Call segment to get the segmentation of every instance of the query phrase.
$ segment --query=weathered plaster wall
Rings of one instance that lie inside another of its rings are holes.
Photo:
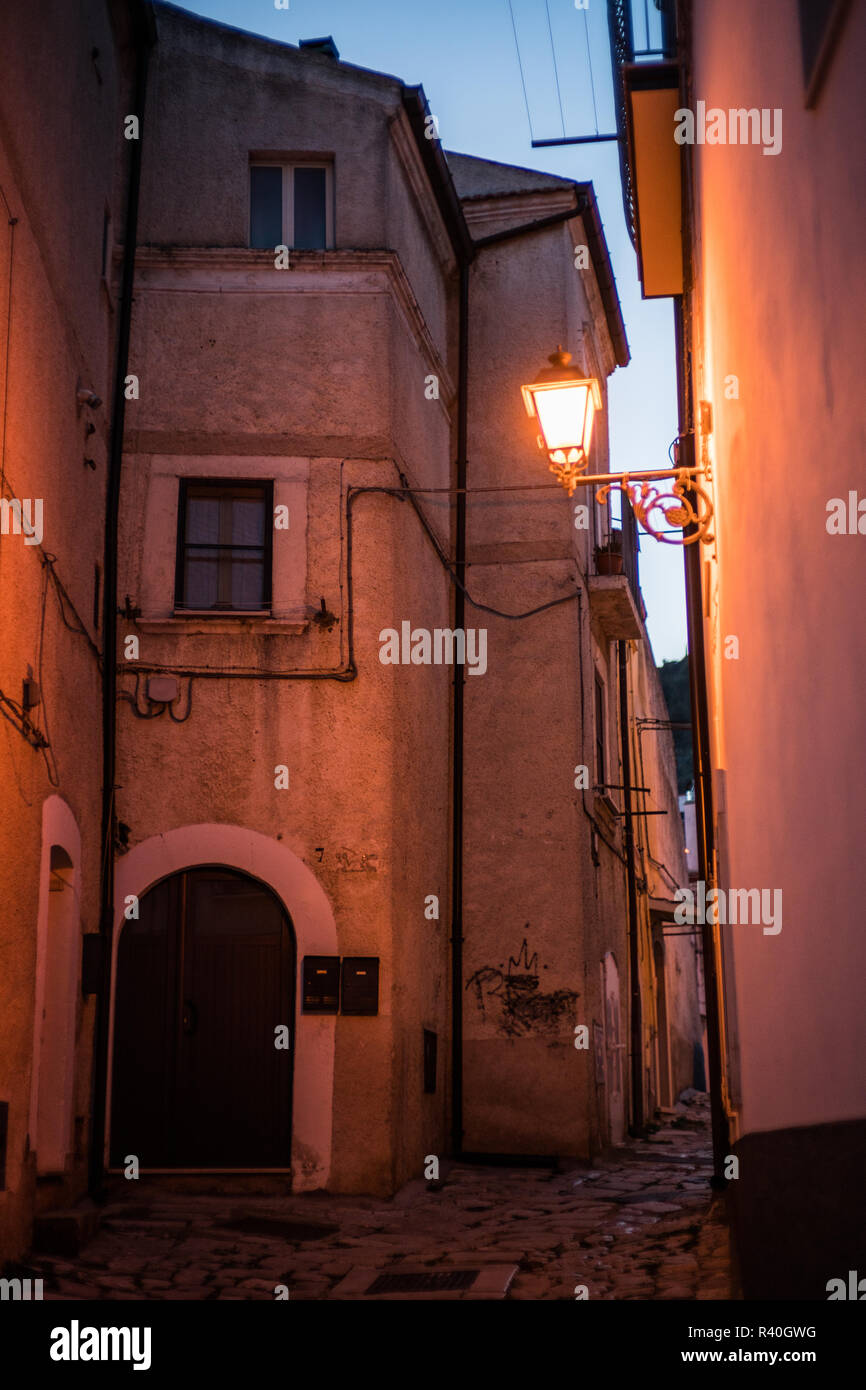
[[[853,4],[815,109],[805,110],[796,8],[736,2],[732,7],[705,7],[694,30],[696,95],[722,107],[782,108],[783,152],[766,157],[757,146],[703,146],[697,153],[700,239],[697,248],[702,294],[698,325],[699,395],[714,405],[714,434],[705,441],[716,470],[717,552],[710,597],[717,804],[725,886],[783,891],[783,930],[766,936],[760,925],[722,928],[731,962],[741,1071],[732,1080],[740,1133],[863,1117],[866,1021],[857,981],[866,967],[861,901],[862,828],[866,809],[856,752],[864,745],[863,536],[827,534],[827,501],[866,493],[861,383],[864,184],[854,176],[855,149],[866,124],[862,58],[866,45],[866,9]],[[739,398],[724,394],[728,375],[739,378]],[[739,658],[725,658],[726,639],[738,638]],[[736,62],[731,61],[730,33],[738,33]]]
[[[465,911],[466,1147],[482,1151],[586,1154],[606,1141],[606,1104],[595,1074],[593,1049],[575,1049],[575,1026],[602,1022],[599,968],[605,950],[613,947],[624,963],[625,922],[620,872],[608,877],[609,848],[601,841],[596,867],[591,858],[592,793],[575,790],[575,765],[593,765],[591,662],[587,594],[575,599],[521,621],[509,621],[468,606],[468,623],[488,630],[488,675],[467,679],[466,907]],[[527,491],[474,496],[468,509],[469,585],[473,597],[507,613],[520,613],[581,589],[590,554],[590,532],[573,524],[580,495],[569,501],[556,485],[540,492],[535,485],[553,483],[522,402],[520,385],[533,378],[559,342],[582,355],[582,327],[592,318],[572,255],[580,227],[566,225],[483,250],[472,273],[470,320],[473,399],[469,446],[472,487],[527,485]],[[503,219],[512,225],[543,216],[552,209],[535,193],[528,209],[525,197],[504,201]],[[596,458],[605,458],[606,419],[598,420]],[[490,209],[474,209],[473,227],[487,214],[476,236],[491,230]]]
[[[122,215],[120,115],[127,103],[108,6],[71,7],[52,0],[43,7],[4,6],[0,18],[0,181],[9,209],[0,201],[0,377],[0,410],[4,410],[3,496],[43,501],[43,545],[25,545],[23,535],[0,535],[0,690],[18,702],[29,665],[41,685],[42,701],[30,716],[51,746],[43,756],[4,718],[0,735],[0,784],[4,790],[0,835],[0,1098],[10,1101],[6,1191],[0,1193],[0,1261],[27,1247],[33,1203],[63,1205],[78,1196],[84,1185],[93,1000],[81,1001],[77,980],[71,984],[76,1022],[71,1094],[72,1140],[66,1175],[35,1192],[35,1138],[30,1123],[34,1070],[37,969],[37,917],[49,858],[43,845],[43,806],[59,796],[82,836],[75,869],[81,932],[98,929],[101,725],[99,676],[93,647],[101,641],[94,620],[94,565],[101,564],[108,407],[78,411],[75,392],[79,380],[109,402],[115,290],[102,277],[103,217],[110,210],[109,248]],[[54,574],[66,590],[65,620],[45,563],[50,554]],[[67,847],[56,818],[48,815],[45,832]],[[122,41],[122,9],[112,7]]]

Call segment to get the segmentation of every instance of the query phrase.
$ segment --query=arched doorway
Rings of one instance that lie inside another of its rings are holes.
[[[142,1169],[288,1168],[290,1164],[294,1030],[295,939],[290,920],[277,896],[257,879],[220,865],[186,869],[164,878],[140,898],[138,919],[125,920],[118,947],[115,990],[110,1162],[120,1167],[134,1154]]]
[[[622,1144],[625,1136],[625,1100],[623,1082],[622,1056],[625,1046],[620,1040],[620,988],[618,967],[613,952],[607,952],[601,963],[601,982],[604,1011],[604,1030],[606,1061],[605,1067],[608,1111],[609,1141],[613,1147]]]

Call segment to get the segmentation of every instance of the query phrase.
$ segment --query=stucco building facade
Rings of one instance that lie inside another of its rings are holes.
[[[138,214],[110,243],[106,290],[129,335],[106,324],[92,386],[104,400],[115,390],[116,457],[100,507],[69,541],[70,567],[116,562],[116,644],[110,652],[111,737],[98,728],[100,634],[77,635],[81,674],[45,650],[72,747],[57,814],[86,844],[72,932],[100,937],[82,983],[75,941],[65,988],[87,1025],[63,1054],[80,1088],[81,1152],[61,1162],[66,1203],[107,1170],[267,1173],[299,1190],[389,1193],[451,1152],[591,1156],[692,1083],[698,1028],[695,941],[666,934],[676,887],[687,881],[670,733],[645,628],[633,545],[629,573],[598,576],[594,554],[613,526],[608,510],[565,497],[550,475],[519,393],[561,341],[601,383],[629,357],[592,186],[443,151],[421,90],[342,62],[327,41],[292,49],[157,5],[142,38],[150,64],[136,96],[122,86],[104,176],[132,167]],[[33,1136],[25,1117],[39,984],[35,914],[47,787],[37,786],[23,831],[31,880],[17,879],[13,1039],[5,1209],[14,1211],[6,1253],[22,1249],[33,1210]],[[111,787],[110,874],[99,862],[99,807],[106,779]],[[592,454],[601,470],[607,460],[606,408],[598,418]],[[138,115],[138,165],[125,163],[129,112]],[[624,797],[623,753],[647,793]],[[67,329],[78,322],[78,304],[62,300]],[[23,625],[18,666],[31,659]],[[70,1113],[69,1081],[57,1104]]]
[[[98,932],[101,853],[101,678],[104,522],[117,304],[111,257],[124,216],[126,161],[121,132],[132,88],[132,21],[125,5],[90,6],[85,16],[57,3],[40,12],[23,5],[4,6],[0,19],[0,319],[0,509],[0,610],[2,614],[0,882],[0,1164],[0,1252],[17,1254],[28,1243],[35,1209],[65,1205],[86,1186],[92,1048],[96,1005],[81,993],[82,935]],[[77,111],[74,135],[67,124],[70,110]]]
[[[711,93],[714,106],[782,112],[783,145],[778,156],[764,156],[760,147],[695,147],[691,173],[693,400],[712,404],[697,442],[714,466],[717,538],[705,572],[705,612],[714,813],[720,882],[726,889],[760,886],[783,894],[784,920],[777,936],[754,927],[724,928],[728,1101],[740,1174],[731,1191],[747,1295],[827,1298],[827,1283],[862,1261],[861,1179],[866,1131],[864,1016],[855,981],[866,965],[860,920],[859,841],[865,805],[852,751],[864,746],[861,534],[848,526],[849,496],[863,493],[863,428],[858,386],[862,355],[857,287],[863,284],[863,187],[854,166],[866,119],[861,71],[866,45],[866,6],[766,7],[693,7],[689,80],[695,98]],[[834,533],[832,499],[844,499],[845,525]],[[813,443],[829,441],[827,467],[816,467]],[[735,54],[727,37],[733,24],[741,37]]]

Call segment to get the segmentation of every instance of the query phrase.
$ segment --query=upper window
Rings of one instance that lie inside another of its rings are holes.
[[[596,743],[595,750],[597,787],[604,791],[606,767],[605,693],[604,686],[600,678],[596,674],[594,687],[595,695],[595,737]]]
[[[270,610],[271,596],[272,482],[181,480],[175,606],[184,610],[260,612]]]
[[[262,163],[250,165],[250,244],[253,248],[270,249],[282,244],[294,249],[325,249],[333,245],[332,226],[333,221],[332,170],[328,164],[302,163]]]

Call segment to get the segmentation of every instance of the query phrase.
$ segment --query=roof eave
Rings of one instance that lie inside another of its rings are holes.
[[[426,121],[430,114],[428,105],[421,86],[403,86],[402,101],[424,166],[456,256],[461,263],[468,264],[474,257],[474,246],[450,172],[438,138],[428,139]]]

